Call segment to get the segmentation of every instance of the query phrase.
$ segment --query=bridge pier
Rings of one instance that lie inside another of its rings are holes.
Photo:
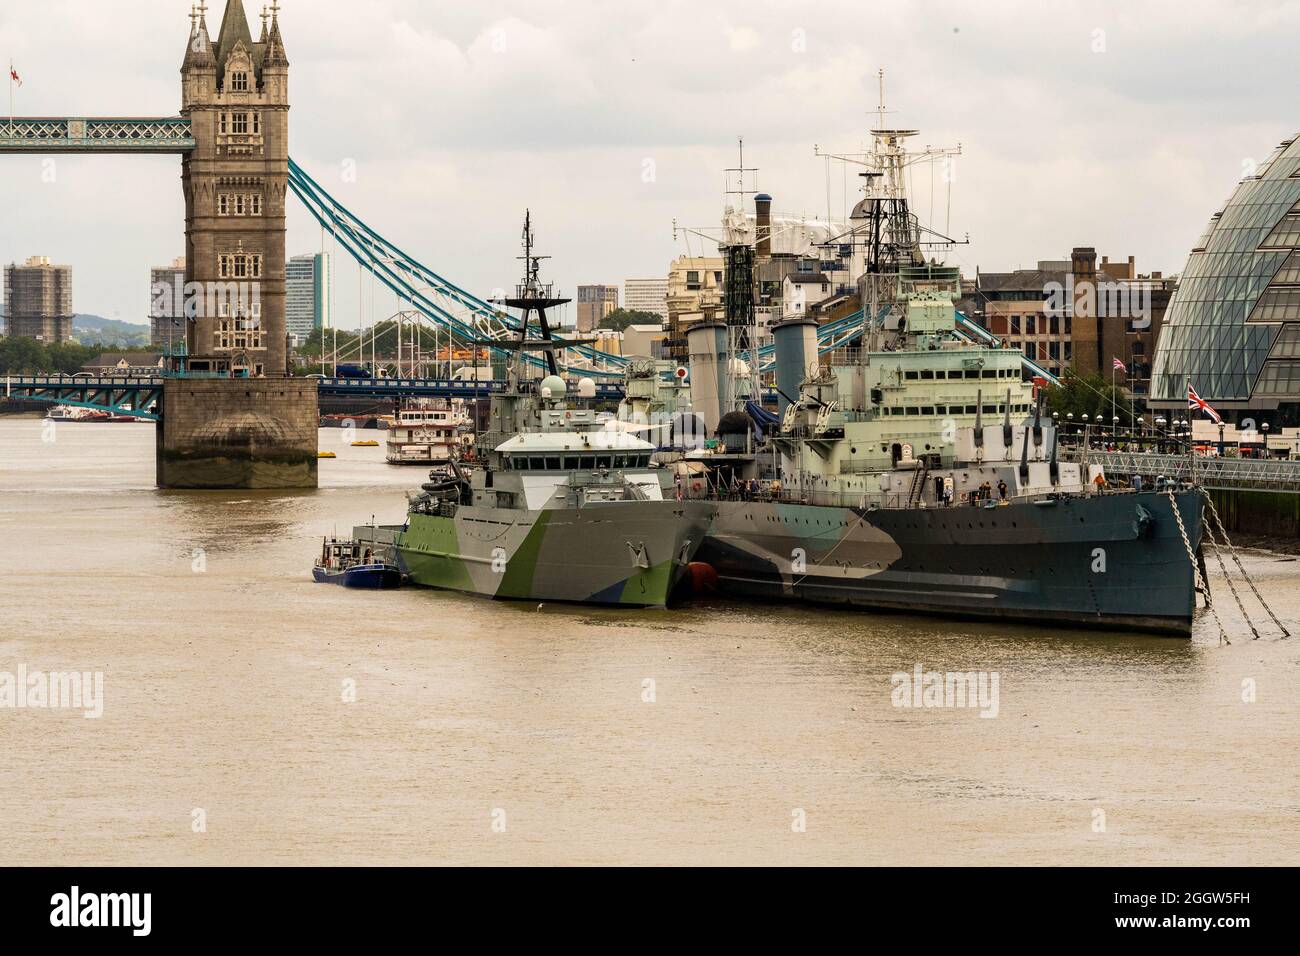
[[[180,489],[288,489],[317,488],[318,414],[317,381],[285,378],[241,379],[175,379],[164,381],[158,412],[156,470],[158,487]]]

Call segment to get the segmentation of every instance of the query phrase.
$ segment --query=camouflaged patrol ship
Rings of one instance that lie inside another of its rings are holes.
[[[498,598],[663,608],[706,535],[715,508],[710,502],[677,500],[670,472],[652,465],[653,445],[631,434],[607,428],[591,408],[574,407],[566,401],[567,386],[559,371],[545,310],[564,301],[538,279],[538,258],[532,255],[531,223],[525,222],[526,279],[503,304],[523,311],[518,342],[490,344],[512,350],[505,390],[492,396],[490,429],[476,443],[487,455],[469,474],[457,463],[449,476],[429,482],[411,502],[406,522],[401,528],[356,529],[357,538],[369,536],[388,546],[411,583]],[[538,381],[525,379],[528,353],[541,353],[550,374]],[[579,383],[580,398],[594,395],[594,386],[586,379]],[[540,337],[530,337],[530,314],[536,313]]]

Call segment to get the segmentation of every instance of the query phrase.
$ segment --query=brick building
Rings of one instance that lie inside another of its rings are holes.
[[[1105,256],[1098,264],[1095,248],[1077,247],[1068,261],[1040,261],[1035,268],[1002,273],[978,272],[969,301],[975,312],[973,317],[1001,339],[1055,375],[1070,369],[1082,375],[1098,373],[1109,379],[1114,358],[1119,358],[1129,370],[1116,380],[1136,396],[1149,393],[1151,366],[1160,329],[1175,283],[1158,272],[1139,276],[1132,256],[1124,263],[1113,263]]]

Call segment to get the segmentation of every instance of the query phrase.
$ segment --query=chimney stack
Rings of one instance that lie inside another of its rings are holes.
[[[771,209],[772,197],[764,192],[755,196],[756,212],[756,256],[760,258],[771,258]]]

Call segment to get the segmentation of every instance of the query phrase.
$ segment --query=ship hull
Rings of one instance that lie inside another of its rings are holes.
[[[783,600],[960,617],[1143,631],[1188,638],[1195,605],[1194,570],[1167,495],[1148,493],[1061,498],[1048,505],[1024,501],[1004,506],[865,510],[796,504],[724,502],[697,559],[715,567],[720,593],[739,597]],[[1194,554],[1200,545],[1202,500],[1199,491],[1179,493],[1178,506]]]
[[[663,608],[707,534],[715,506],[705,502],[649,501],[586,505],[579,508],[536,510],[488,509],[462,505],[452,518],[411,513],[405,530],[394,537],[394,553],[411,583],[502,599]]]
[[[371,590],[399,588],[402,582],[402,575],[399,569],[390,565],[373,564],[360,565],[345,569],[328,569],[317,566],[312,570],[315,582],[334,584],[350,588]]]

